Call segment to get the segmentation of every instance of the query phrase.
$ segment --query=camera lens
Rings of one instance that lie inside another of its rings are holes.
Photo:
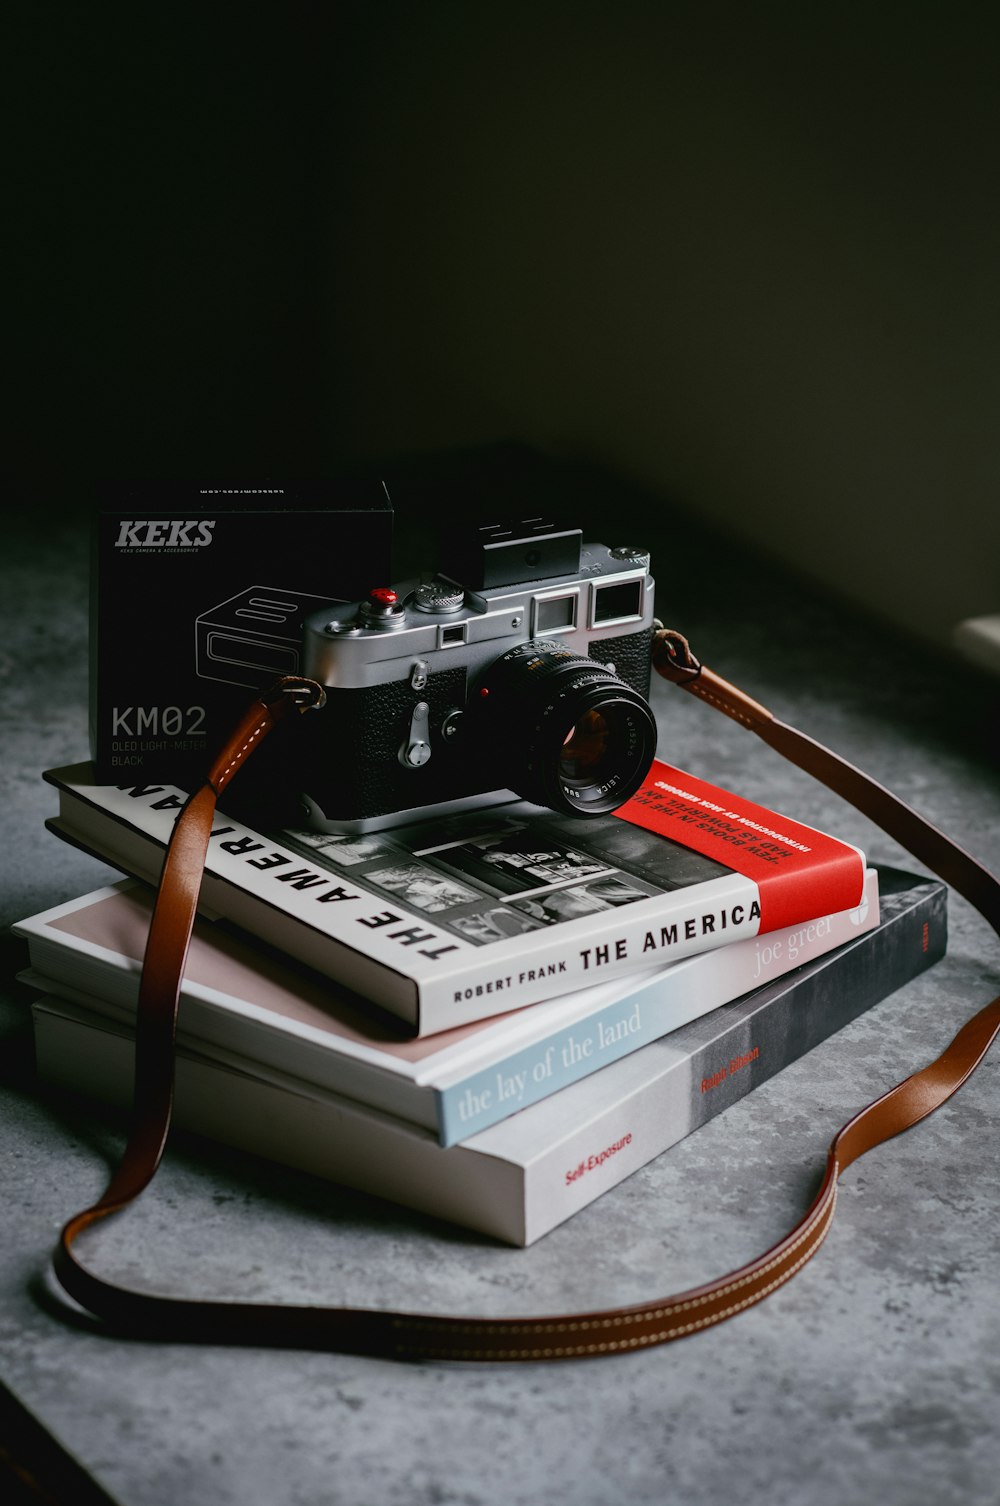
[[[564,813],[593,817],[614,810],[637,791],[650,766],[656,747],[656,720],[643,697],[599,662],[578,656],[559,640],[532,640],[509,650],[491,665],[475,688],[469,703],[479,721],[478,734],[490,756],[498,760],[503,783],[526,799]]]

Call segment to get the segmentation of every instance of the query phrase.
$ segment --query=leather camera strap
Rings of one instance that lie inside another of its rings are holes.
[[[181,811],[166,855],[143,964],[136,1032],[134,1123],[121,1161],[100,1201],[67,1221],[54,1253],[54,1269],[63,1288],[110,1332],[144,1339],[317,1349],[395,1358],[464,1361],[569,1359],[622,1353],[668,1342],[719,1323],[759,1302],[790,1279],[818,1250],[833,1220],[839,1175],[860,1155],[918,1122],[947,1100],[979,1064],[1000,1027],[1000,997],[969,1020],[942,1055],[862,1110],[839,1131],[829,1148],[824,1176],[813,1202],[792,1232],[759,1257],[706,1285],[646,1303],[575,1314],[498,1318],[311,1306],[252,1304],[178,1299],[121,1288],[90,1272],[77,1258],[73,1242],[91,1224],[126,1207],[148,1185],[158,1167],[170,1125],[176,1009],[217,798],[256,745],[289,711],[317,704],[325,692],[313,682],[286,678],[250,709],[206,779]],[[658,673],[734,719],[858,808],[973,904],[1000,935],[1000,884],[986,869],[894,795],[832,752],[772,716],[764,707],[697,662],[683,636],[661,628],[654,636],[653,661]]]

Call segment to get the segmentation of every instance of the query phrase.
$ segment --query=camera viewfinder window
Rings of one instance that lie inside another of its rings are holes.
[[[576,619],[577,593],[553,598],[537,598],[535,602],[535,621],[534,632],[539,633],[551,632],[574,627]]]
[[[642,603],[642,580],[635,579],[625,582],[597,587],[595,592],[594,613],[593,619],[594,625],[624,620],[641,615]]]

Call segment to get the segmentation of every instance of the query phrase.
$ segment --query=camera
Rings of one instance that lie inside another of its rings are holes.
[[[306,823],[319,831],[366,831],[515,796],[565,814],[596,817],[616,808],[636,792],[656,751],[656,723],[648,702],[653,603],[649,556],[643,549],[583,542],[580,528],[560,528],[537,518],[455,536],[438,569],[394,586],[374,585],[364,601],[312,611],[304,620],[302,672],[327,687],[326,706],[297,720],[296,773]]]

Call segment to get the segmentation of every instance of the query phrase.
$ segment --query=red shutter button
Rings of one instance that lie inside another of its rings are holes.
[[[382,587],[370,590],[367,598],[360,607],[359,618],[362,626],[377,630],[393,630],[405,626],[406,612],[395,589]]]

